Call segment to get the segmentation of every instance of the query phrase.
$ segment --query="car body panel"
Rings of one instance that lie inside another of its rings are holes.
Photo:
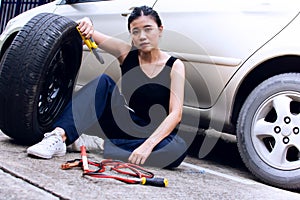
[[[171,6],[171,1],[165,0],[156,2],[155,8],[160,14],[166,29],[173,32],[173,37],[168,37],[172,34],[165,33],[162,41],[161,48],[167,51],[175,51],[177,55],[188,63],[193,65],[193,69],[187,65],[187,78],[195,91],[198,95],[198,102],[194,102],[187,98],[186,99],[185,105],[195,107],[198,103],[200,108],[208,108],[214,105],[217,99],[230,79],[239,68],[245,60],[284,28],[296,15],[299,10],[293,7],[286,6],[282,8],[282,2],[277,1],[266,3],[262,3],[266,1],[217,1],[189,0],[177,2],[175,6]],[[185,45],[178,45],[180,43]]]
[[[271,40],[265,45],[260,48],[250,57],[243,63],[241,69],[236,72],[228,84],[224,89],[221,100],[225,95],[227,100],[233,100],[237,99],[237,91],[239,87],[243,82],[247,75],[251,73],[256,67],[269,60],[275,58],[287,56],[300,56],[300,47],[298,42],[299,40],[300,28],[299,26],[300,20],[299,16],[298,18],[299,12],[294,20],[285,28]],[[227,107],[225,113],[231,113],[235,102],[231,101],[230,103],[226,103]],[[284,67],[289,67],[287,66],[280,66],[274,65],[273,68]],[[216,105],[215,105],[213,109],[217,109],[221,107]],[[225,121],[226,124],[230,123],[230,121]],[[219,121],[224,120],[223,116]],[[225,118],[228,120],[231,118],[227,117]],[[217,103],[218,105],[221,101]]]

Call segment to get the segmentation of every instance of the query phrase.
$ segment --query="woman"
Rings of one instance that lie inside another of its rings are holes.
[[[27,153],[47,159],[53,156],[63,156],[66,152],[66,144],[71,144],[78,139],[80,133],[97,121],[101,126],[107,138],[104,143],[104,157],[123,160],[134,164],[155,166],[167,168],[177,167],[182,161],[186,154],[186,143],[176,133],[176,128],[181,121],[182,115],[184,93],[185,69],[182,62],[159,49],[158,44],[163,31],[163,27],[159,16],[152,8],[145,6],[134,8],[128,19],[128,28],[132,41],[132,45],[94,30],[92,22],[89,18],[82,19],[79,24],[79,29],[86,38],[93,38],[100,48],[116,57],[120,63],[122,74],[121,86],[122,92],[120,92],[116,84],[108,75],[104,74],[81,89],[69,104],[62,115],[54,125],[54,131],[46,133],[44,139],[39,143],[28,148]]]

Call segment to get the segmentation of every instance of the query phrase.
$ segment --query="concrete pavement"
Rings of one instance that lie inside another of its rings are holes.
[[[61,164],[73,159],[80,158],[80,153],[69,153],[63,157],[57,157],[50,160],[38,159],[27,156],[26,151],[27,146],[23,146],[16,143],[5,135],[0,133],[0,195],[0,199],[105,199],[191,199],[264,199],[280,200],[285,199],[300,199],[300,194],[267,186],[256,181],[253,178],[248,172],[242,173],[229,169],[209,163],[199,159],[187,158],[184,163],[193,163],[192,167],[186,164],[181,165],[177,170],[168,170],[152,168],[146,168],[152,171],[158,177],[166,177],[169,181],[169,186],[166,188],[138,185],[133,185],[127,184],[111,179],[100,179],[82,176],[82,172],[80,168],[65,170],[60,169]],[[100,154],[88,153],[89,159],[99,161],[102,159]],[[220,175],[223,174],[238,178],[236,180]],[[209,170],[203,172],[198,167],[202,167]],[[239,182],[238,180],[248,180]]]

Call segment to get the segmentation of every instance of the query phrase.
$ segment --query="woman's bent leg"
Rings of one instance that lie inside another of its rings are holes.
[[[170,136],[161,141],[154,149],[146,161],[144,165],[164,168],[174,168],[179,166],[186,156],[187,146],[184,140],[180,136],[174,135],[176,136]],[[108,158],[121,160],[128,163],[128,159],[132,152],[146,140],[144,139],[112,139],[110,140],[106,140],[104,144],[104,158]]]
[[[172,138],[173,137],[168,137],[158,144],[149,157],[145,164],[147,165],[149,162],[149,165],[156,166],[163,168],[169,168],[167,169],[178,167],[187,155],[187,147],[186,143],[180,136],[176,135]]]
[[[71,144],[78,138],[81,133],[98,121],[102,114],[105,108],[110,102],[111,95],[116,86],[114,81],[107,75],[103,74],[86,85],[75,95],[66,107],[63,113],[58,119],[54,125],[54,127],[59,127],[64,129],[67,137],[66,144]]]
[[[59,118],[54,125],[55,129],[49,133],[45,133],[44,137],[42,141],[28,148],[27,151],[28,154],[43,158],[49,159],[55,156],[61,156],[65,155],[66,151],[66,144],[70,144],[74,142],[84,130],[96,122],[98,118],[102,115],[103,111],[108,104],[111,94],[115,87],[115,83],[111,78],[106,75],[102,75],[102,76],[98,78],[91,82],[81,89],[67,106],[62,114]],[[63,141],[63,137],[65,137],[66,141]],[[60,128],[64,129],[62,130],[58,128]],[[63,134],[63,130],[65,134]]]

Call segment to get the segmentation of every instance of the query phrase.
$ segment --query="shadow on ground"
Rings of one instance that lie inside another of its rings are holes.
[[[198,133],[195,137],[188,150],[188,154],[190,157],[197,158],[209,161],[220,165],[224,165],[229,167],[241,169],[244,170],[242,171],[247,170],[240,156],[237,145],[235,141],[231,141],[225,140],[221,137],[217,138],[214,136],[210,136],[216,143],[208,153],[203,156],[203,155],[199,157],[200,148],[202,147],[205,137],[210,137],[202,133]]]

